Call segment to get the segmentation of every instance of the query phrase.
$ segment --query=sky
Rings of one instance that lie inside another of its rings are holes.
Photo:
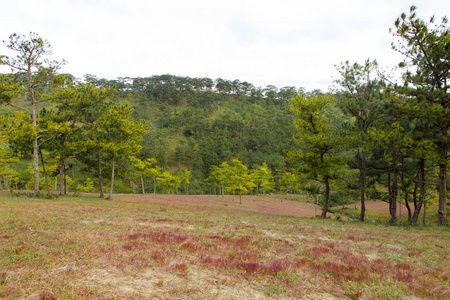
[[[436,0],[418,0],[414,2],[401,0],[270,0],[228,0],[222,1],[200,0],[1,0],[0,5],[1,12],[0,39],[5,42],[12,33],[27,34],[31,31],[37,33],[53,45],[52,59],[64,59],[68,62],[59,72],[70,73],[81,79],[86,74],[95,75],[100,78],[115,79],[119,77],[144,77],[163,74],[170,74],[179,76],[219,78],[246,81],[260,87],[274,85],[280,88],[286,86],[304,87],[308,90],[319,89],[326,92],[336,79],[340,78],[334,66],[346,60],[362,63],[368,58],[377,60],[381,66],[388,68],[395,67],[403,58],[390,47],[395,38],[388,32],[402,12],[407,12],[412,4],[416,5],[418,17],[428,20],[433,14],[439,19],[450,13],[450,1]],[[0,54],[12,55],[4,44],[0,44]]]

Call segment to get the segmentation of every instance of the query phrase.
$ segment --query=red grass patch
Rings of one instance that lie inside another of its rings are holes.
[[[165,243],[172,244],[181,243],[185,241],[188,237],[183,235],[176,234],[171,232],[166,232],[158,231],[154,232],[152,231],[148,233],[138,233],[130,234],[126,237],[128,240],[132,240],[143,239],[147,241],[151,241],[153,243],[161,243],[161,244]]]
[[[166,258],[164,252],[163,252],[160,250],[154,250],[150,255],[151,260],[161,265],[165,264]]]
[[[58,299],[51,290],[43,289],[39,294],[37,298],[37,299],[42,300],[56,300]]]
[[[177,263],[179,264],[174,264],[170,265],[167,269],[167,271],[174,273],[180,276],[187,277],[189,272],[188,271],[189,269],[187,265],[183,263]]]
[[[196,243],[190,242],[185,242],[187,243],[183,243],[180,248],[181,249],[185,251],[192,252],[197,252],[201,250],[202,248],[202,246]]]

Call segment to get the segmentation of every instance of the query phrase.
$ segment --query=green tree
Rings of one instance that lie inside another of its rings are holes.
[[[70,115],[72,120],[74,129],[78,131],[74,142],[78,160],[97,170],[99,186],[100,197],[104,198],[103,177],[103,145],[105,137],[105,132],[101,130],[100,122],[100,118],[108,109],[106,102],[107,98],[112,95],[113,89],[98,88],[91,84],[77,84],[74,88],[62,90],[59,95],[59,110]],[[95,156],[94,160],[90,159],[90,155]]]
[[[144,177],[143,174],[146,169],[146,165],[145,162],[133,156],[130,156],[129,158],[132,164],[135,169],[139,174],[140,179],[141,183],[141,188],[143,196],[145,193]]]
[[[59,180],[60,184],[59,189],[59,194],[63,196],[66,192],[66,185],[64,184],[66,181],[66,160],[74,155],[75,151],[75,143],[76,137],[74,137],[76,130],[74,130],[74,123],[71,119],[72,116],[65,111],[54,112],[52,111],[44,111],[41,115],[39,122],[40,131],[41,143],[39,144],[43,168],[45,168],[44,161],[41,150],[44,149],[50,151],[50,156],[58,160],[59,176]]]
[[[355,119],[354,125],[350,133],[353,137],[351,146],[357,148],[357,157],[359,162],[360,180],[360,197],[361,207],[360,220],[364,222],[365,214],[366,180],[367,174],[366,160],[368,143],[368,129],[374,127],[380,119],[383,113],[383,96],[382,92],[385,85],[383,81],[377,76],[378,62],[367,59],[363,65],[357,63],[351,64],[347,61],[336,68],[342,77],[335,82],[340,86],[342,94],[342,99],[339,104],[345,112]]]
[[[157,165],[157,160],[154,158],[149,158],[145,160],[145,163],[146,167],[144,171],[144,175],[147,177],[152,177],[153,179],[153,188],[154,194],[156,194],[157,182],[156,178],[158,177],[161,171],[161,167]]]
[[[94,188],[94,184],[91,178],[87,177],[85,180],[84,185],[79,184],[77,187],[78,192],[79,191],[88,193],[93,191]]]
[[[43,60],[43,56],[51,54],[51,46],[47,41],[42,39],[38,34],[31,32],[28,36],[24,35],[13,34],[9,36],[9,41],[4,43],[7,48],[19,54],[14,58],[2,56],[0,62],[1,64],[9,66],[16,74],[15,80],[22,88],[22,90],[26,95],[27,100],[29,100],[31,107],[30,113],[31,117],[31,123],[35,132],[35,136],[32,143],[33,147],[34,192],[35,197],[39,195],[39,149],[38,140],[37,105],[41,99],[46,96],[49,80],[62,63],[54,61]]]
[[[381,125],[377,128],[370,128],[369,133],[372,137],[372,139],[377,146],[385,150],[386,158],[392,168],[388,173],[387,183],[389,198],[389,210],[391,218],[390,222],[394,224],[397,220],[397,199],[399,187],[398,180],[399,172],[400,158],[406,147],[412,143],[411,137],[405,133],[405,129],[398,120],[390,123],[388,122],[381,126]]]
[[[179,185],[181,181],[179,177],[167,171],[166,171],[159,174],[156,179],[159,183],[163,190],[164,193],[167,188],[168,195],[169,193],[170,195],[171,189],[174,194]]]
[[[408,16],[405,12],[395,21],[395,28],[391,30],[392,34],[399,39],[392,45],[393,49],[404,55],[405,59],[399,66],[408,68],[403,77],[405,84],[406,95],[418,97],[428,104],[433,112],[429,117],[430,126],[434,127],[439,133],[433,141],[439,150],[439,181],[438,185],[439,193],[438,225],[443,226],[447,224],[446,215],[447,187],[446,187],[449,141],[448,135],[450,122],[449,106],[450,102],[448,83],[450,72],[450,61],[449,56],[450,46],[450,30],[447,17],[443,18],[441,22],[437,24],[434,16],[427,22],[417,17],[415,5],[411,7]]]
[[[211,169],[210,175],[208,179],[213,185],[219,186],[220,190],[219,192],[223,197],[224,195],[224,189],[228,179],[229,179],[229,174],[230,166],[227,162],[223,162],[220,166],[212,166]]]
[[[8,189],[8,178],[17,177],[17,172],[11,168],[11,164],[15,164],[19,162],[19,158],[18,154],[13,152],[8,146],[8,142],[10,130],[1,130],[0,133],[0,190],[3,190],[2,179],[6,180],[5,181],[5,188]],[[9,120],[7,120],[11,118],[4,117],[0,117],[0,125],[3,129],[10,126]],[[8,124],[4,123],[8,121]]]
[[[289,160],[299,167],[300,171],[308,175],[310,179],[319,181],[323,184],[325,189],[322,210],[322,217],[325,218],[328,210],[330,195],[330,179],[339,175],[340,171],[346,164],[346,158],[343,151],[344,139],[340,132],[347,120],[336,105],[336,99],[328,95],[321,95],[309,98],[303,95],[295,95],[291,101],[291,110],[295,116],[294,124],[297,130],[294,138],[296,142],[296,148],[291,151],[289,155]]]
[[[186,169],[183,172],[182,177],[181,175],[182,182],[184,185],[185,192],[188,196],[189,193],[189,189],[188,188],[190,183],[191,177],[191,171],[190,171]]]
[[[281,176],[279,180],[279,187],[280,191],[284,193],[288,193],[294,191],[298,181],[298,177],[294,174],[290,172],[284,172]]]
[[[116,162],[131,155],[139,152],[142,148],[140,144],[146,131],[145,124],[139,120],[135,120],[132,115],[133,111],[129,106],[125,105],[118,106],[110,104],[99,118],[96,128],[97,134],[101,136],[100,142],[100,146],[102,150],[107,156],[111,162],[111,181],[108,199],[112,201],[112,196],[113,192],[115,175],[115,166]]]
[[[154,158],[149,158],[145,160],[143,160],[139,159],[134,156],[130,156],[130,160],[133,166],[139,174],[140,180],[141,182],[142,194],[145,194],[145,178],[149,177],[153,178],[153,183],[154,187],[153,188],[155,194],[156,192],[156,179],[160,174],[161,169],[157,164],[157,160]]]
[[[13,74],[0,74],[0,104],[11,104],[13,97],[17,95],[20,89],[16,82],[15,82]],[[2,56],[0,56],[0,64],[2,64]]]
[[[227,181],[226,190],[233,193],[233,195],[237,191],[239,195],[239,203],[242,204],[242,193],[246,194],[249,188],[254,188],[255,186],[249,173],[248,172],[248,168],[241,161],[237,159],[233,159],[229,165],[229,169],[224,171],[227,173],[228,177]]]
[[[412,142],[410,145],[405,145],[407,158],[402,158],[402,165],[401,176],[405,199],[409,215],[410,213],[410,208],[407,201],[407,197],[409,193],[407,187],[411,184],[414,207],[414,212],[408,217],[412,223],[417,224],[418,222],[420,213],[426,197],[432,196],[427,193],[428,183],[433,175],[432,171],[440,160],[440,154],[436,144],[432,141],[440,134],[435,126],[431,126],[430,121],[430,116],[434,113],[430,110],[430,106],[420,97],[403,97],[402,101],[399,107],[401,117],[400,120],[406,130],[404,134],[409,135]],[[403,175],[409,172],[408,176]],[[416,196],[419,190],[419,197]]]
[[[273,190],[275,184],[274,182],[274,178],[272,172],[272,170],[268,167],[266,163],[265,162],[261,165],[256,165],[252,171],[251,175],[252,175],[253,182],[254,182],[256,186],[258,191],[260,186],[262,189],[262,193],[265,194],[270,191]]]

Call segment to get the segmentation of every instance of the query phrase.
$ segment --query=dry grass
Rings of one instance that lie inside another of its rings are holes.
[[[238,203],[230,201],[221,209],[207,205],[196,205],[160,198],[119,197],[112,202],[91,197],[44,200],[12,197],[0,195],[0,299],[262,299],[270,298],[289,299],[412,299],[450,299],[449,228],[440,229],[432,227],[410,228],[255,213],[233,209]],[[225,201],[223,198],[209,201]]]

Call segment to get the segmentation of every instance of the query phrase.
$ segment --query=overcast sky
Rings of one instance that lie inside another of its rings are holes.
[[[395,66],[402,58],[391,49],[390,44],[394,39],[389,32],[396,19],[413,4],[417,6],[419,17],[427,19],[433,14],[440,18],[450,13],[450,1],[436,0],[380,0],[374,1],[358,0],[283,0],[265,1],[225,0],[221,1],[195,0],[8,0],[0,2],[1,12],[0,40],[7,40],[11,33],[26,34],[31,31],[36,32],[53,46],[53,59],[65,58],[69,63],[60,71],[82,78],[84,74],[91,74],[103,78],[114,79],[118,77],[141,77],[164,74],[169,74],[181,76],[219,78],[246,81],[261,87],[272,84],[278,87],[291,86],[327,90],[337,75],[334,66],[342,61],[362,62],[369,57],[388,67]],[[0,54],[8,54],[5,46],[0,44]]]

